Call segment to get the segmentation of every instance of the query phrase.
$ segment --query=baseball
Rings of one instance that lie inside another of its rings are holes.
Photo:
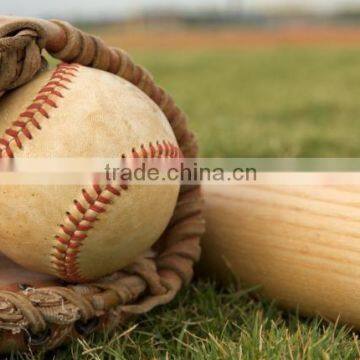
[[[0,185],[0,250],[12,260],[30,270],[56,276],[70,282],[83,282],[103,276],[130,264],[134,259],[147,250],[157,241],[168,225],[175,207],[179,191],[179,183],[164,185],[102,185],[96,184],[86,187],[79,185]],[[108,73],[74,64],[60,64],[55,68],[41,73],[33,81],[3,97],[0,101],[0,158],[113,158],[138,156],[151,157],[178,157],[180,153],[176,139],[165,116],[157,105],[140,90],[125,80]]]

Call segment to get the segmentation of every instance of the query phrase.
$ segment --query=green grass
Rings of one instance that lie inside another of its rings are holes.
[[[199,136],[202,156],[357,156],[360,152],[360,50],[327,48],[279,48],[274,49],[231,52],[185,53],[136,53],[135,58],[151,70],[159,82],[171,92],[190,117],[190,124]],[[275,305],[231,288],[220,289],[213,283],[198,280],[189,288],[184,290],[173,303],[138,319],[112,336],[101,334],[91,339],[79,341],[55,354],[57,359],[79,358],[90,359],[238,359],[275,359],[279,358],[300,359],[329,359],[334,358],[351,359],[360,358],[359,343],[356,335],[348,328],[326,323],[320,319],[302,319],[295,313],[281,312]]]
[[[278,48],[263,50],[251,50],[234,52],[158,54],[137,54],[136,59],[150,68],[160,83],[173,94],[180,105],[184,108],[191,118],[191,126],[198,134],[201,146],[202,156],[230,156],[235,157],[274,156],[352,156],[360,154],[360,143],[358,134],[360,115],[360,75],[359,66],[360,50],[346,48],[342,49],[324,48]]]
[[[183,291],[172,304],[157,310],[130,324],[115,335],[100,334],[90,339],[78,341],[69,349],[64,349],[56,352],[56,359],[102,359],[206,359],[210,360],[225,359],[299,359],[355,359],[360,356],[357,337],[344,327],[329,325],[318,319],[300,320],[296,314],[284,313],[268,302],[253,298],[245,291],[237,291],[231,287],[225,290],[217,288],[214,283],[199,281],[194,285]]]

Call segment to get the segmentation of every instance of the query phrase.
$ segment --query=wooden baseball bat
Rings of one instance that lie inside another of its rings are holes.
[[[214,276],[223,281],[233,277],[242,284],[251,285],[259,285],[262,294],[288,309],[299,309],[300,313],[306,315],[319,314],[327,319],[352,324],[360,329],[360,186],[296,186],[262,185],[246,186],[242,185],[230,186],[209,185],[204,187],[206,208],[207,232],[203,240],[203,254],[200,270]]]

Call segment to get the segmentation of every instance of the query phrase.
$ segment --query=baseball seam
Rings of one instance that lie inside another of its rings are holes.
[[[4,135],[0,139],[0,158],[14,158],[14,149],[23,149],[23,144],[25,140],[33,140],[33,129],[42,130],[41,123],[43,119],[50,119],[49,109],[58,108],[56,100],[64,97],[63,90],[69,90],[67,85],[70,84],[78,71],[80,65],[62,63],[55,69],[50,79],[40,90],[30,105],[19,116],[12,124],[12,126],[6,130]]]
[[[59,226],[55,238],[55,242],[53,247],[51,264],[56,274],[67,281],[74,282],[83,282],[88,280],[81,272],[78,262],[78,257],[81,251],[81,247],[88,236],[89,231],[93,228],[93,224],[98,221],[101,214],[106,212],[108,206],[112,204],[116,198],[121,196],[122,191],[128,190],[128,185],[114,185],[108,184],[102,187],[95,183],[90,189],[82,189],[82,193],[79,198],[74,200],[72,209],[66,213],[64,223]],[[169,142],[164,141],[161,143],[157,141],[155,145],[150,142],[147,149],[143,144],[138,152],[134,147],[132,150],[132,158],[179,158],[181,155],[180,149],[176,146]],[[123,154],[121,157],[125,159],[127,155]]]
[[[121,192],[128,189],[127,185],[107,185],[102,187],[96,184],[89,189],[83,189],[79,198],[74,200],[72,209],[65,214],[64,224],[58,226],[51,255],[51,265],[56,274],[66,280],[74,282],[88,280],[81,273],[78,263],[78,256],[84,241],[88,236],[88,232],[93,228],[93,223],[99,220],[98,216],[106,211],[106,206],[111,204],[115,198],[120,196]],[[34,130],[41,130],[43,121],[51,117],[50,110],[58,108],[57,100],[64,97],[64,90],[70,90],[68,86],[77,75],[80,65],[62,63],[57,66],[49,80],[40,90],[29,106],[18,117],[0,138],[0,158],[14,158],[15,149],[22,150],[25,140],[32,140]],[[141,145],[140,150],[132,149],[132,158],[177,158],[181,156],[181,152],[179,148],[171,143],[164,140],[161,144],[158,140],[155,144],[149,143],[148,147]],[[124,153],[121,158],[127,158]]]

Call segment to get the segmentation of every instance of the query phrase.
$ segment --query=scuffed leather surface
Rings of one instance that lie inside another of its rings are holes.
[[[122,154],[131,157],[133,148],[140,150],[142,145],[148,147],[150,143],[154,144],[165,141],[178,145],[168,122],[158,106],[136,87],[127,81],[103,71],[80,66],[75,77],[71,78],[72,83],[64,82],[67,88],[60,90],[64,97],[53,97],[57,107],[44,106],[50,118],[44,118],[41,114],[35,113],[41,126],[41,130],[29,125],[28,129],[32,134],[32,140],[22,136],[22,149],[14,146],[15,166],[17,157],[26,158],[120,158]],[[77,261],[81,277],[87,279],[99,278],[126,266],[138,256],[153,245],[163,232],[170,220],[177,201],[179,186],[175,185],[141,185],[131,186],[116,197],[87,233],[87,238],[82,242]],[[74,211],[74,200],[81,198],[82,186],[48,185],[9,185],[0,187],[0,248],[3,253],[26,268],[36,271],[60,276],[52,265],[52,252],[58,241],[55,237],[59,224],[65,224],[65,213]],[[0,134],[4,133],[27,107],[41,88],[48,82],[54,70],[44,72],[29,83],[0,99]]]

